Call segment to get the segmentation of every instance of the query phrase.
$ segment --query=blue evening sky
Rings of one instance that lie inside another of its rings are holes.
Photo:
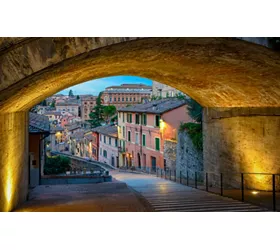
[[[114,77],[109,77],[93,80],[76,85],[66,89],[60,92],[59,93],[67,95],[69,94],[69,90],[72,89],[74,94],[75,95],[88,94],[97,95],[107,87],[110,86],[116,86],[120,85],[124,83],[134,83],[132,84],[140,83],[152,86],[152,80],[145,78],[133,76],[112,76]]]

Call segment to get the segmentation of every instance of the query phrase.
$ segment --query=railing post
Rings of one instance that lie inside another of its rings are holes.
[[[189,186],[189,174],[187,169],[187,186]]]
[[[181,170],[180,173],[180,185],[182,183],[182,179]]]
[[[206,171],[206,190],[208,193],[208,173]]]
[[[176,178],[176,170],[174,170],[174,181],[176,182],[177,181]]]
[[[165,180],[166,178],[166,168],[164,171],[165,175]]]
[[[220,193],[222,197],[223,195],[223,175],[224,174],[220,173],[220,189],[221,187]]]
[[[241,199],[243,203],[244,201],[244,175],[245,174],[241,173]]]
[[[171,181],[171,176],[172,172],[170,168],[169,170],[170,179]]]
[[[273,191],[273,211],[276,211],[276,185],[275,174],[273,174],[272,177],[272,183],[273,187],[272,185]]]
[[[161,179],[162,177],[162,168],[161,170]]]
[[[195,187],[197,190],[197,172],[195,172]]]

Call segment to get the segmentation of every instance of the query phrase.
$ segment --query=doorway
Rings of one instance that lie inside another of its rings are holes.
[[[156,171],[156,157],[151,156],[151,157],[152,171]]]
[[[138,155],[138,167],[141,168],[141,158],[140,153],[136,154]]]

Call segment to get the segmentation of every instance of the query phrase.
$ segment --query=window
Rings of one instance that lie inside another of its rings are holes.
[[[124,98],[122,98],[122,101],[124,101]]]
[[[135,97],[133,98],[134,102],[136,101]]]
[[[100,141],[102,141],[102,135],[100,135]]]
[[[139,144],[139,133],[136,132],[135,135],[135,143],[138,144]]]
[[[126,101],[128,101],[128,97],[126,97]]]
[[[131,103],[132,99],[130,96],[130,101]]]
[[[120,98],[118,98],[118,101],[120,101]]]
[[[116,96],[114,99],[115,103],[116,101]]]
[[[110,102],[112,102],[112,97],[110,97]]]
[[[146,146],[146,135],[144,134],[142,134],[142,145],[145,146]]]
[[[135,114],[135,122],[136,124],[140,124],[140,119],[138,118],[140,118],[139,115],[140,114]]]
[[[100,155],[102,155],[102,148],[100,148]]]
[[[125,122],[125,113],[122,113],[123,116],[122,119],[123,117],[122,121]]]
[[[128,131],[128,140],[130,143],[131,139],[131,131]]]
[[[121,112],[119,112],[119,118],[121,118]]]
[[[160,139],[159,138],[155,138],[155,149],[158,151],[160,151]]]
[[[146,122],[147,117],[146,119],[146,114],[142,114],[142,125],[147,125],[147,120]]]
[[[111,145],[111,137],[109,137],[109,145]]]
[[[118,147],[118,142],[116,138],[115,139],[115,147]]]
[[[103,157],[107,158],[107,151],[105,150],[103,150]]]
[[[125,127],[123,125],[123,138],[125,138]]]
[[[157,115],[155,117],[155,126],[158,127],[160,126],[160,117],[161,116]]]
[[[105,144],[106,142],[106,136],[103,136],[104,142]]]
[[[127,121],[128,123],[132,123],[132,114],[127,114]]]

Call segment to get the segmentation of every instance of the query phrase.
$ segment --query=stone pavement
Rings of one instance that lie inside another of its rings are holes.
[[[267,211],[257,206],[235,200],[188,187],[171,181],[162,179],[152,175],[121,172],[114,170],[110,172],[113,177],[113,182],[94,184],[48,185],[38,186],[31,191],[29,195],[29,200],[16,209],[17,212],[40,212],[72,212],[76,211],[81,212],[137,212],[156,211],[160,212],[171,211],[177,212],[220,211]]]
[[[170,211],[179,212],[196,212],[203,211],[201,212],[220,211],[247,211],[251,212],[258,211],[267,211],[266,209],[250,204],[213,194],[182,185],[171,181],[159,178],[153,175],[121,172],[115,171],[110,172],[114,178],[124,182],[144,197],[155,211],[162,212]]]
[[[110,183],[90,184],[53,185],[47,186],[44,185],[38,186],[31,191],[28,200],[14,211],[18,212],[139,212],[150,211],[147,207],[141,203],[140,199],[138,199],[136,194],[123,183],[116,181]]]

